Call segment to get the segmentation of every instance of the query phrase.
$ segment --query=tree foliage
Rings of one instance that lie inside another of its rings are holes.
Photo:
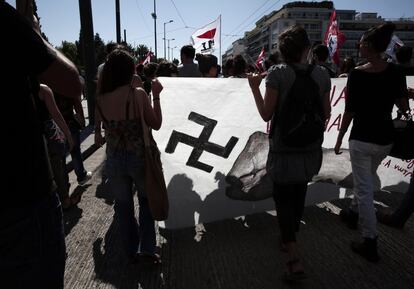
[[[81,64],[79,62],[78,52],[76,44],[71,42],[66,41],[62,41],[61,46],[58,46],[57,49],[63,53],[67,58],[77,65]]]
[[[139,61],[143,61],[144,60],[146,56],[149,51],[148,47],[145,45],[141,44],[137,46],[136,50],[136,54],[138,58]]]

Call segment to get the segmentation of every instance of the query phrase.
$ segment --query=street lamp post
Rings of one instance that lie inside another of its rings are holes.
[[[177,49],[177,46],[173,46],[175,47],[171,47],[171,61],[175,60],[174,59],[173,52],[176,47]]]
[[[157,58],[157,38],[156,21],[157,17],[156,12],[156,0],[154,0],[154,12],[150,14],[152,15],[151,16],[153,17],[154,21],[154,30],[155,46],[155,58]]]
[[[170,55],[169,51],[170,47],[170,41],[176,40],[173,38],[171,39],[167,39],[168,43],[168,60],[170,60]]]
[[[171,20],[167,22],[164,22],[164,39],[163,37],[164,43],[164,59],[166,59],[166,24],[172,23],[174,21],[172,20]]]

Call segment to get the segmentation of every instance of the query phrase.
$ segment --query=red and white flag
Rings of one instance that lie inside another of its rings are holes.
[[[144,65],[145,65],[151,62],[152,53],[153,52],[149,51],[146,56],[146,58],[140,63]]]
[[[216,20],[197,30],[192,34],[191,38],[191,42],[197,53],[210,54],[214,53],[214,51],[220,47],[221,29],[221,14]]]
[[[327,47],[328,47],[330,55],[331,58],[336,65],[339,65],[339,49],[345,41],[345,37],[339,30],[339,29],[336,18],[336,10],[333,10],[328,27],[328,28],[325,34],[324,42]]]
[[[265,54],[264,47],[263,47],[257,59],[255,64],[257,69],[261,72],[264,72],[266,70],[265,67]]]
[[[389,44],[385,52],[385,54],[389,55],[391,57],[395,60],[396,60],[396,50],[405,45],[404,44],[396,35],[393,35]]]

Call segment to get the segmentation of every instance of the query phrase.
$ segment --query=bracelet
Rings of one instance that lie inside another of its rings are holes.
[[[153,97],[153,101],[159,100],[158,101],[161,99],[159,97],[155,97],[154,99]]]

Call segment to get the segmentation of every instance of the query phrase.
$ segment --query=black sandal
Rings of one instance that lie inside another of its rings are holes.
[[[161,257],[157,254],[142,253],[138,253],[136,257],[137,257],[137,263],[139,263],[149,265],[153,265],[158,266],[156,265],[161,265],[162,261],[161,262]]]
[[[293,282],[302,280],[307,278],[307,277],[306,273],[302,270],[297,271],[293,271],[293,265],[294,265],[300,262],[300,259],[295,259],[288,261],[286,264],[288,269],[283,275],[283,280],[287,281],[288,282]]]

